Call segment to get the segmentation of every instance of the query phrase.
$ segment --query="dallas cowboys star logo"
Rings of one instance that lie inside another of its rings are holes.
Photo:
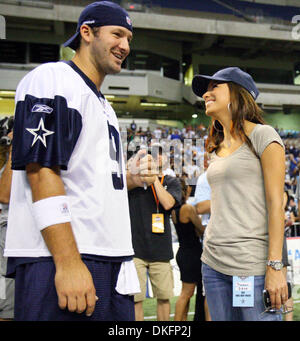
[[[54,134],[54,132],[46,129],[44,125],[44,121],[42,117],[37,128],[26,128],[27,131],[31,133],[34,137],[31,147],[39,140],[43,143],[43,144],[47,149],[46,138],[48,136]]]

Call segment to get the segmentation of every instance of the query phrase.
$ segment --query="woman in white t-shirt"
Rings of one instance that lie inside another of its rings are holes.
[[[211,154],[211,161],[206,175],[211,189],[211,215],[206,231],[202,261],[202,272],[206,295],[212,320],[281,320],[281,315],[267,311],[263,304],[263,289],[269,292],[272,307],[279,311],[288,298],[288,292],[286,280],[282,270],[282,251],[284,228],[284,212],[282,204],[285,170],[285,157],[284,146],[279,135],[272,127],[264,124],[261,111],[255,101],[259,92],[251,76],[235,66],[218,71],[212,77],[200,75],[194,77],[192,86],[194,93],[205,100],[206,115],[211,116],[212,124],[206,144],[207,151]]]

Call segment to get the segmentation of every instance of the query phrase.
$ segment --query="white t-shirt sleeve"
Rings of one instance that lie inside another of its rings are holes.
[[[200,176],[198,179],[195,192],[195,196],[194,205],[195,205],[200,202],[208,200],[212,199],[211,198],[211,189],[208,183],[207,179],[206,172],[201,175]]]

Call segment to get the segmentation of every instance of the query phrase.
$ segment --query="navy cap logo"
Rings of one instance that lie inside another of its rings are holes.
[[[126,20],[128,24],[128,25],[132,25],[132,23],[131,19],[127,16],[126,15]]]
[[[86,25],[90,24],[94,24],[95,22],[95,20],[87,20],[89,21],[85,21],[81,24],[83,25],[86,24]]]

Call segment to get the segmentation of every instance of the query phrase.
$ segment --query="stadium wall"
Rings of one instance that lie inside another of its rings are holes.
[[[263,115],[267,123],[272,126],[282,128],[288,130],[299,130],[300,124],[300,112],[288,114],[285,114],[281,112],[276,112],[278,113],[267,114]]]

